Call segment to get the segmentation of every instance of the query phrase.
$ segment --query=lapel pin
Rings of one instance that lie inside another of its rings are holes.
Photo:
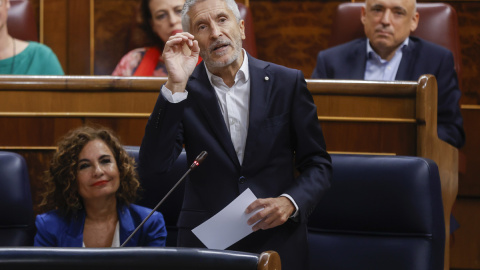
[[[267,81],[269,80],[269,77],[267,76],[265,76],[264,80]]]

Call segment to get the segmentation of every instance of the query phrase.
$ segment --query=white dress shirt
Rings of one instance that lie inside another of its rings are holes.
[[[249,114],[250,85],[249,78],[248,57],[242,48],[243,57],[243,62],[235,77],[234,85],[230,88],[223,82],[223,79],[213,74],[206,67],[208,78],[214,89],[216,94],[220,109],[224,118],[225,123],[228,130],[237,155],[238,161],[242,164],[243,160],[247,134],[248,130]],[[163,96],[171,103],[177,103],[186,99],[188,95],[188,91],[182,92],[177,92],[173,94],[170,90],[163,86],[161,90]]]
[[[366,80],[394,81],[403,55],[403,49],[408,46],[409,38],[406,38],[396,51],[393,57],[388,61],[383,59],[374,51],[369,42],[369,39],[367,39],[367,56],[366,67],[364,77],[365,81]]]
[[[243,163],[244,152],[245,148],[248,128],[249,116],[250,85],[248,63],[248,58],[244,52],[242,51],[244,58],[243,62],[235,77],[233,86],[229,87],[225,84],[222,78],[212,74],[207,68],[207,74],[210,82],[214,88],[221,111],[237,155],[240,164]]]
[[[239,70],[235,76],[233,87],[228,87],[224,82],[222,78],[213,74],[206,68],[208,78],[215,91],[219,106],[236,152],[240,164],[243,164],[244,153],[248,131],[249,115],[250,85],[250,80],[248,62],[248,57],[242,48],[243,57],[243,62]],[[187,98],[187,91],[173,94],[164,85],[161,90],[163,95],[170,103],[177,103]],[[287,194],[280,195],[286,197],[291,201],[295,208],[293,217],[298,216],[298,206],[291,196]]]

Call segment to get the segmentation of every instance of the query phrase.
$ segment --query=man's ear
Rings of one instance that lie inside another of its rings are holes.
[[[417,12],[416,11],[413,17],[412,15],[412,20],[410,26],[410,30],[411,32],[415,31],[418,25],[419,19],[419,13]]]
[[[245,27],[244,23],[245,24],[244,20],[240,20],[239,24],[241,35],[242,40],[245,40],[246,37],[245,32]]]
[[[366,11],[365,6],[362,6],[361,9],[361,21],[363,25],[365,25],[366,15]]]

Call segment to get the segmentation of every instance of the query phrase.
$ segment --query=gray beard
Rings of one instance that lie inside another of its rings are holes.
[[[240,39],[235,42],[235,49],[234,53],[230,59],[229,59],[225,62],[213,61],[208,58],[208,54],[203,50],[200,51],[200,55],[205,62],[206,65],[209,70],[213,69],[222,68],[227,66],[231,64],[238,59],[241,54],[242,50],[242,39]]]

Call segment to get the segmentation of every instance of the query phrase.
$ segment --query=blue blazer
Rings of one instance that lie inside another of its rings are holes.
[[[462,147],[465,142],[465,135],[463,127],[463,119],[461,115],[459,104],[461,93],[458,84],[458,79],[454,67],[453,55],[450,51],[436,44],[411,36],[409,44],[405,49],[396,76],[395,80],[402,80],[417,81],[420,76],[426,74],[431,74],[436,77],[438,86],[438,106],[437,129],[439,138],[458,148]],[[362,38],[340,45],[336,46],[320,52],[317,57],[317,64],[312,74],[312,78],[324,79],[350,79],[363,80],[364,78],[367,56],[367,38]]]
[[[83,243],[83,234],[85,219],[85,211],[81,211],[76,217],[64,218],[56,209],[43,214],[37,215],[35,224],[37,228],[37,232],[34,239],[34,246],[65,247],[82,247]],[[155,212],[135,235],[129,241],[126,245],[130,247],[139,246],[165,246],[165,243],[167,234],[163,217],[161,213]],[[120,245],[126,240],[135,229],[151,211],[151,209],[140,206],[131,203],[128,207],[124,206],[118,207]]]
[[[220,109],[215,92],[208,79],[204,64],[198,65],[189,79],[187,86],[188,98],[182,102],[174,104],[170,103],[160,94],[147,124],[139,155],[139,171],[142,181],[161,179],[159,175],[169,168],[182,150],[184,144],[189,163],[193,162],[197,155],[205,149],[209,154],[204,163],[192,172],[185,186],[185,194],[182,209],[178,221],[179,233],[178,246],[205,247],[193,234],[191,230],[221,210],[246,189],[250,188],[258,198],[276,197],[284,193],[289,194],[299,206],[299,221],[290,220],[281,226],[268,230],[254,232],[228,249],[259,253],[266,250],[278,251],[282,259],[282,269],[306,269],[307,257],[307,219],[322,196],[330,185],[331,164],[317,116],[317,110],[301,72],[258,60],[248,55],[251,87],[249,113],[249,123],[243,164],[240,165]],[[299,176],[294,177],[296,168]]]

